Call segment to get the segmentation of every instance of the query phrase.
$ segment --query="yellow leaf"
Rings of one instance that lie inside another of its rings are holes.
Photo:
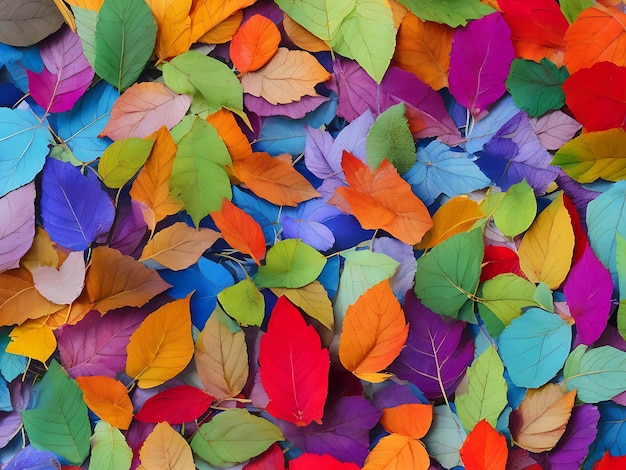
[[[256,71],[247,73],[240,79],[245,92],[257,97],[261,97],[272,104],[285,104],[300,100],[304,96],[319,96],[315,90],[316,85],[329,79],[331,75],[322,66],[313,55],[305,51],[290,50],[285,48],[279,48],[273,58],[263,67]]]
[[[190,296],[171,302],[161,307],[147,317],[131,336],[127,349],[128,355],[126,367],[126,373],[131,377],[138,380],[138,387],[143,388],[152,388],[160,385],[184,370],[192,358],[194,350],[194,345],[191,332]]]
[[[179,55],[188,50],[192,42],[191,37],[192,28],[191,25],[191,19],[189,15],[192,3],[192,0],[145,0],[151,10],[158,27],[155,48],[155,52],[158,58],[162,60]]]
[[[200,333],[196,342],[194,358],[199,377],[207,392],[218,400],[233,397],[240,393],[248,378],[249,373],[247,348],[243,331],[231,332],[228,325],[219,321],[218,316],[215,311],[207,321],[204,328]]]
[[[551,290],[556,290],[565,279],[570,269],[575,240],[570,217],[563,200],[563,194],[559,193],[555,200],[545,209],[538,216],[525,234],[518,250],[521,269],[530,281],[535,283],[544,282]]]
[[[24,356],[37,360],[43,363],[47,361],[57,348],[57,341],[50,327],[36,320],[28,320],[21,325],[14,328],[9,334],[11,341],[6,348],[6,352]]]
[[[192,24],[191,43],[197,42],[206,33],[228,18],[235,12],[253,4],[256,0],[224,0],[220,1],[210,0],[193,0],[190,15]]]
[[[142,445],[139,455],[141,463],[137,470],[187,470],[195,468],[192,452],[188,444],[182,436],[178,433],[166,422],[161,422],[155,426]]]
[[[291,289],[287,288],[271,288],[272,292],[278,297],[282,295],[286,296],[293,304],[299,307],[309,316],[317,320],[325,327],[331,331],[334,331],[334,317],[332,304],[325,289],[319,281],[313,281],[313,282],[304,286],[305,287]]]
[[[368,455],[363,470],[427,470],[430,465],[430,458],[423,444],[419,440],[393,433],[382,438]]]
[[[117,380],[106,376],[86,376],[76,378],[77,383],[83,392],[83,398],[88,407],[100,418],[107,422],[112,426],[122,430],[127,430],[133,418],[133,406],[124,384]]]
[[[71,11],[68,7],[63,0],[53,0],[55,5],[59,10],[65,22],[71,30],[72,32],[76,33],[76,25],[74,17]]]
[[[178,222],[156,233],[154,237],[145,245],[139,260],[143,262],[150,261],[154,261],[167,268],[175,271],[185,269],[197,262],[199,258],[220,236],[218,232],[207,228],[202,228],[196,229],[183,222]]]
[[[8,326],[16,324],[21,324],[29,319],[35,319],[52,314],[59,310],[61,306],[49,301],[36,290],[31,274],[25,268],[19,268],[0,273],[0,326]]]
[[[65,0],[69,5],[78,7],[89,10],[95,11],[99,10],[104,0]]]
[[[222,44],[231,40],[233,36],[240,26],[243,19],[243,11],[238,10],[200,37],[197,41],[208,44]]]
[[[373,382],[380,382],[392,375],[379,372],[390,364],[399,354],[407,339],[408,331],[404,313],[387,279],[369,289],[357,299],[355,303],[349,306],[346,312],[340,337],[339,354],[340,361],[345,368],[361,379]]]
[[[41,227],[37,226],[34,240],[28,252],[20,259],[20,264],[31,272],[34,269],[41,266],[48,266],[56,268],[59,262],[59,257],[58,253],[54,248],[54,244],[51,240],[47,232]]]
[[[285,13],[283,20],[283,27],[287,35],[295,45],[304,50],[311,52],[331,51],[329,45],[321,39],[314,35],[286,14]]]
[[[383,413],[380,421],[385,430],[391,433],[397,433],[407,437],[419,439],[425,436],[431,426],[433,415],[433,409],[431,404],[411,403],[383,409]]]

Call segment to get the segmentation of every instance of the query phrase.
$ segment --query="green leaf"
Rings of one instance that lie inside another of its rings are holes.
[[[202,425],[191,441],[191,447],[196,454],[210,464],[220,466],[225,463],[236,463],[243,462],[262,453],[275,442],[285,440],[279,428],[265,419],[254,416],[244,409],[231,409],[220,413],[207,423]]]
[[[152,54],[156,40],[157,26],[151,11],[145,0],[105,0],[99,10],[95,32],[95,58],[93,66],[96,74],[122,91],[134,83],[142,72]]]
[[[422,439],[430,456],[435,459],[445,468],[449,469],[461,465],[460,450],[467,436],[460,421],[457,416],[453,414],[449,407],[445,405],[434,406],[433,413],[433,422],[426,436]]]
[[[105,185],[110,188],[118,189],[124,186],[137,172],[144,164],[150,154],[154,143],[154,139],[128,138],[113,142],[103,153],[98,164],[98,172],[101,176]]]
[[[320,274],[326,263],[325,257],[315,249],[298,239],[288,239],[277,242],[267,253],[266,263],[258,269],[254,280],[258,288],[273,287],[299,288],[314,281]]]
[[[618,281],[619,295],[620,299],[617,314],[617,327],[622,338],[626,339],[626,240],[618,234],[616,237],[616,265],[618,277]]]
[[[186,210],[191,217],[195,225],[199,226],[200,220],[211,212],[221,210],[222,198],[232,199],[232,192],[230,182],[224,167],[231,163],[230,155],[225,145],[214,127],[204,120],[196,116],[193,120],[189,132],[185,133],[176,143],[178,148],[169,181],[169,185],[172,196],[183,202]]]
[[[75,6],[71,6],[71,10],[74,15],[78,35],[81,40],[83,52],[89,63],[94,69],[96,57],[96,39],[95,41],[96,28],[98,17],[98,10],[91,10]]]
[[[368,134],[366,143],[367,164],[375,170],[386,157],[401,174],[405,173],[416,163],[416,154],[415,143],[411,134],[405,114],[406,108],[404,103],[400,103],[389,108],[377,117]]]
[[[35,447],[56,453],[66,459],[72,464],[81,465],[89,453],[89,441],[91,433],[87,407],[82,398],[82,392],[74,380],[67,376],[58,363],[53,360],[43,378],[35,387],[37,408],[21,411],[22,420],[30,442]]]
[[[511,65],[510,72],[506,81],[507,90],[511,93],[516,106],[525,111],[532,117],[538,117],[551,110],[560,109],[565,103],[565,95],[562,89],[563,82],[570,76],[565,67],[558,68],[554,63],[544,57],[540,63],[524,59],[514,59]]]
[[[595,0],[560,0],[560,6],[561,10],[569,23],[571,24],[583,10],[594,5],[596,3]]]
[[[432,21],[449,25],[454,28],[466,25],[468,20],[475,19],[479,19],[495,11],[492,7],[484,4],[479,0],[448,0],[444,1],[438,0],[399,0],[400,3],[408,8],[411,12],[424,21]]]
[[[468,384],[468,392],[463,395],[457,395],[455,402],[458,415],[466,430],[470,432],[480,420],[485,419],[495,428],[500,414],[508,403],[506,382],[503,376],[504,372],[504,367],[495,347],[491,344],[473,363],[467,370]]]
[[[295,21],[319,38],[329,43],[336,34],[344,18],[353,11],[356,5],[356,0],[276,0],[276,4]]]
[[[497,338],[512,321],[520,316],[522,307],[539,306],[534,297],[536,290],[535,284],[514,274],[501,274],[492,279],[485,281],[481,287],[479,310],[488,332],[492,337]]]
[[[589,350],[583,345],[579,345],[567,359],[564,370],[564,382],[568,390],[577,389],[577,398],[584,403],[596,403],[610,399],[626,390],[626,352],[622,351],[611,346],[602,346]],[[584,351],[580,355],[580,349]]]
[[[113,427],[108,423],[101,420],[96,424],[94,433],[91,439],[92,451],[89,464],[89,470],[101,470],[105,469],[112,470],[125,470],[130,468],[133,456],[133,452],[127,444],[124,436],[119,429]]]
[[[540,308],[549,312],[554,313],[555,309],[554,305],[554,301],[551,289],[543,282],[540,282],[537,286],[533,298],[537,304]]]
[[[335,35],[331,36],[331,45],[340,55],[356,60],[363,69],[380,84],[389,65],[395,49],[395,41],[396,35],[391,8],[386,0],[358,0],[353,10],[343,19]]]
[[[418,259],[414,288],[416,295],[424,305],[439,314],[457,318],[460,310],[467,301],[473,297],[478,285],[484,250],[482,231],[477,228],[468,233],[462,233],[455,235],[436,246],[429,252]]]
[[[218,299],[224,310],[242,326],[254,325],[260,326],[264,318],[265,304],[264,298],[250,278],[246,277],[245,279],[221,291],[218,295]]]
[[[508,236],[513,237],[523,232],[530,227],[537,213],[537,203],[534,193],[533,188],[529,186],[525,178],[522,181],[511,186],[497,206],[493,214],[494,221],[503,234]]]

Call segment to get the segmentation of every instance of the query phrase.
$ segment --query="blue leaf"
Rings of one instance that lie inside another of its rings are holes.
[[[54,242],[71,250],[80,251],[84,250],[101,235],[107,234],[113,223],[115,215],[115,208],[110,198],[103,190],[100,182],[94,172],[87,170],[87,175],[83,176],[80,170],[69,163],[50,158],[45,165],[43,173],[41,199],[41,213],[44,227]]]
[[[261,226],[267,245],[273,245],[280,230],[279,217],[280,211],[279,207],[264,200],[252,194],[243,191],[236,186],[232,186],[233,195],[232,202],[245,211],[255,219]]]
[[[572,337],[571,326],[557,315],[545,311],[538,308],[530,308],[521,316],[515,319],[504,331],[498,340],[500,355],[513,383],[518,387],[537,388],[549,381],[562,368],[569,353]]]
[[[43,450],[39,450],[30,445],[29,445],[16,454],[14,458],[10,461],[5,470],[22,470],[26,469],[33,470],[59,470],[61,467],[56,455],[52,452]]]
[[[331,248],[335,242],[335,237],[333,232],[323,223],[331,218],[342,214],[340,210],[334,206],[330,206],[324,201],[320,199],[313,199],[302,203],[294,208],[284,208],[281,223],[283,230],[283,234],[285,238],[300,238],[306,243],[321,251],[325,251]]]
[[[621,456],[626,455],[626,407],[617,404],[611,401],[607,401],[597,404],[600,411],[600,418],[597,428],[597,438],[590,448],[589,454],[582,468],[588,470],[592,468],[593,464],[602,458],[603,454],[607,451],[613,456]]]
[[[28,363],[28,357],[13,354],[5,351],[7,346],[10,342],[9,331],[5,330],[0,333],[0,372],[2,376],[7,382],[11,382],[19,375],[25,371]]]
[[[13,406],[12,406],[10,393],[6,381],[0,378],[0,412],[9,412],[13,410]]]
[[[42,168],[45,162],[45,158],[49,152],[48,146],[53,140],[45,122],[40,122],[30,109],[18,109],[0,108],[0,197],[11,191],[32,181]]]
[[[339,283],[339,273],[340,261],[339,256],[334,256],[327,259],[327,261],[322,271],[318,277],[318,280],[322,285],[326,291],[330,299],[334,298],[337,292]]]
[[[467,141],[464,145],[465,150],[469,153],[474,153],[482,150],[484,145],[495,135],[497,131],[513,117],[521,111],[516,107],[511,96],[507,94],[497,102],[485,117],[476,123],[467,139]]]

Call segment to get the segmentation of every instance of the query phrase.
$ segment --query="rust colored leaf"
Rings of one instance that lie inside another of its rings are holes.
[[[241,73],[245,73],[256,70],[267,64],[277,51],[281,38],[279,30],[273,22],[264,16],[257,14],[251,17],[237,30],[232,39],[230,46],[230,56],[235,66]]]
[[[76,378],[77,383],[83,392],[83,398],[88,407],[99,417],[110,424],[114,427],[124,430],[127,430],[133,418],[133,406],[123,383],[110,377],[104,376],[85,376]]]

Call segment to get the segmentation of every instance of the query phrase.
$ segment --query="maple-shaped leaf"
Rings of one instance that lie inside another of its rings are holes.
[[[470,469],[499,470],[505,470],[507,462],[508,450],[506,438],[495,430],[485,419],[479,421],[467,437],[460,451],[461,457],[466,468]]]
[[[86,377],[77,377],[76,380],[83,393],[83,398],[88,407],[98,416],[116,428],[126,430],[129,426],[133,418],[133,407],[126,388],[121,382],[112,378],[105,376],[90,376]]]
[[[281,38],[279,30],[271,20],[261,14],[256,14],[249,18],[237,31],[234,35],[230,44],[230,57],[234,65],[239,72],[245,73],[257,70],[266,64],[274,55],[277,51]]]
[[[306,324],[301,314],[285,297],[281,297],[272,311],[266,334],[261,339],[259,357],[261,382],[270,400],[266,410],[274,416],[304,427],[313,421],[320,424],[328,391],[328,375],[330,363],[328,350],[321,347],[320,337],[312,326]]]
[[[168,58],[177,56],[182,53],[186,52],[192,44],[191,35],[192,30],[191,21],[189,15],[192,4],[192,0],[186,0],[169,3],[156,0],[145,0],[150,8],[158,27],[156,36],[155,53],[159,59],[163,60]]]
[[[415,439],[395,433],[392,433],[382,438],[376,445],[367,458],[363,470],[386,470],[403,469],[426,470],[430,467],[430,458],[423,443]]]
[[[397,433],[404,436],[419,439],[425,436],[432,424],[433,412],[433,408],[431,404],[415,403],[408,403],[392,407],[384,408],[382,417],[380,421],[385,430],[391,433]]]
[[[326,470],[356,470],[359,468],[354,462],[342,462],[327,454],[320,455],[309,453],[304,453],[289,461],[289,470],[316,470],[322,468]]]
[[[372,170],[364,163],[349,152],[343,151],[342,165],[349,187],[338,187],[329,202],[337,206],[344,212],[353,214],[359,221],[364,229],[382,229],[409,245],[419,243],[424,235],[432,226],[432,220],[424,204],[414,195],[409,184],[401,178],[397,171],[389,161],[385,159],[376,170]]]
[[[139,454],[141,464],[137,470],[167,469],[170,470],[185,470],[194,467],[193,457],[191,449],[189,445],[181,434],[176,431],[166,422],[161,422],[155,426],[141,447]]]
[[[389,282],[385,280],[369,289],[359,297],[357,301],[348,307],[343,323],[339,347],[339,357],[343,366],[362,380],[373,382],[380,382],[388,378],[391,374],[379,372],[390,364],[397,357],[404,345],[408,334],[408,328],[403,311],[391,288]]]
[[[165,421],[172,425],[190,422],[200,417],[207,410],[215,398],[200,389],[189,385],[181,385],[164,390],[146,400],[146,401],[138,412],[135,417],[138,421],[157,423]],[[183,402],[185,406],[180,406]]]

